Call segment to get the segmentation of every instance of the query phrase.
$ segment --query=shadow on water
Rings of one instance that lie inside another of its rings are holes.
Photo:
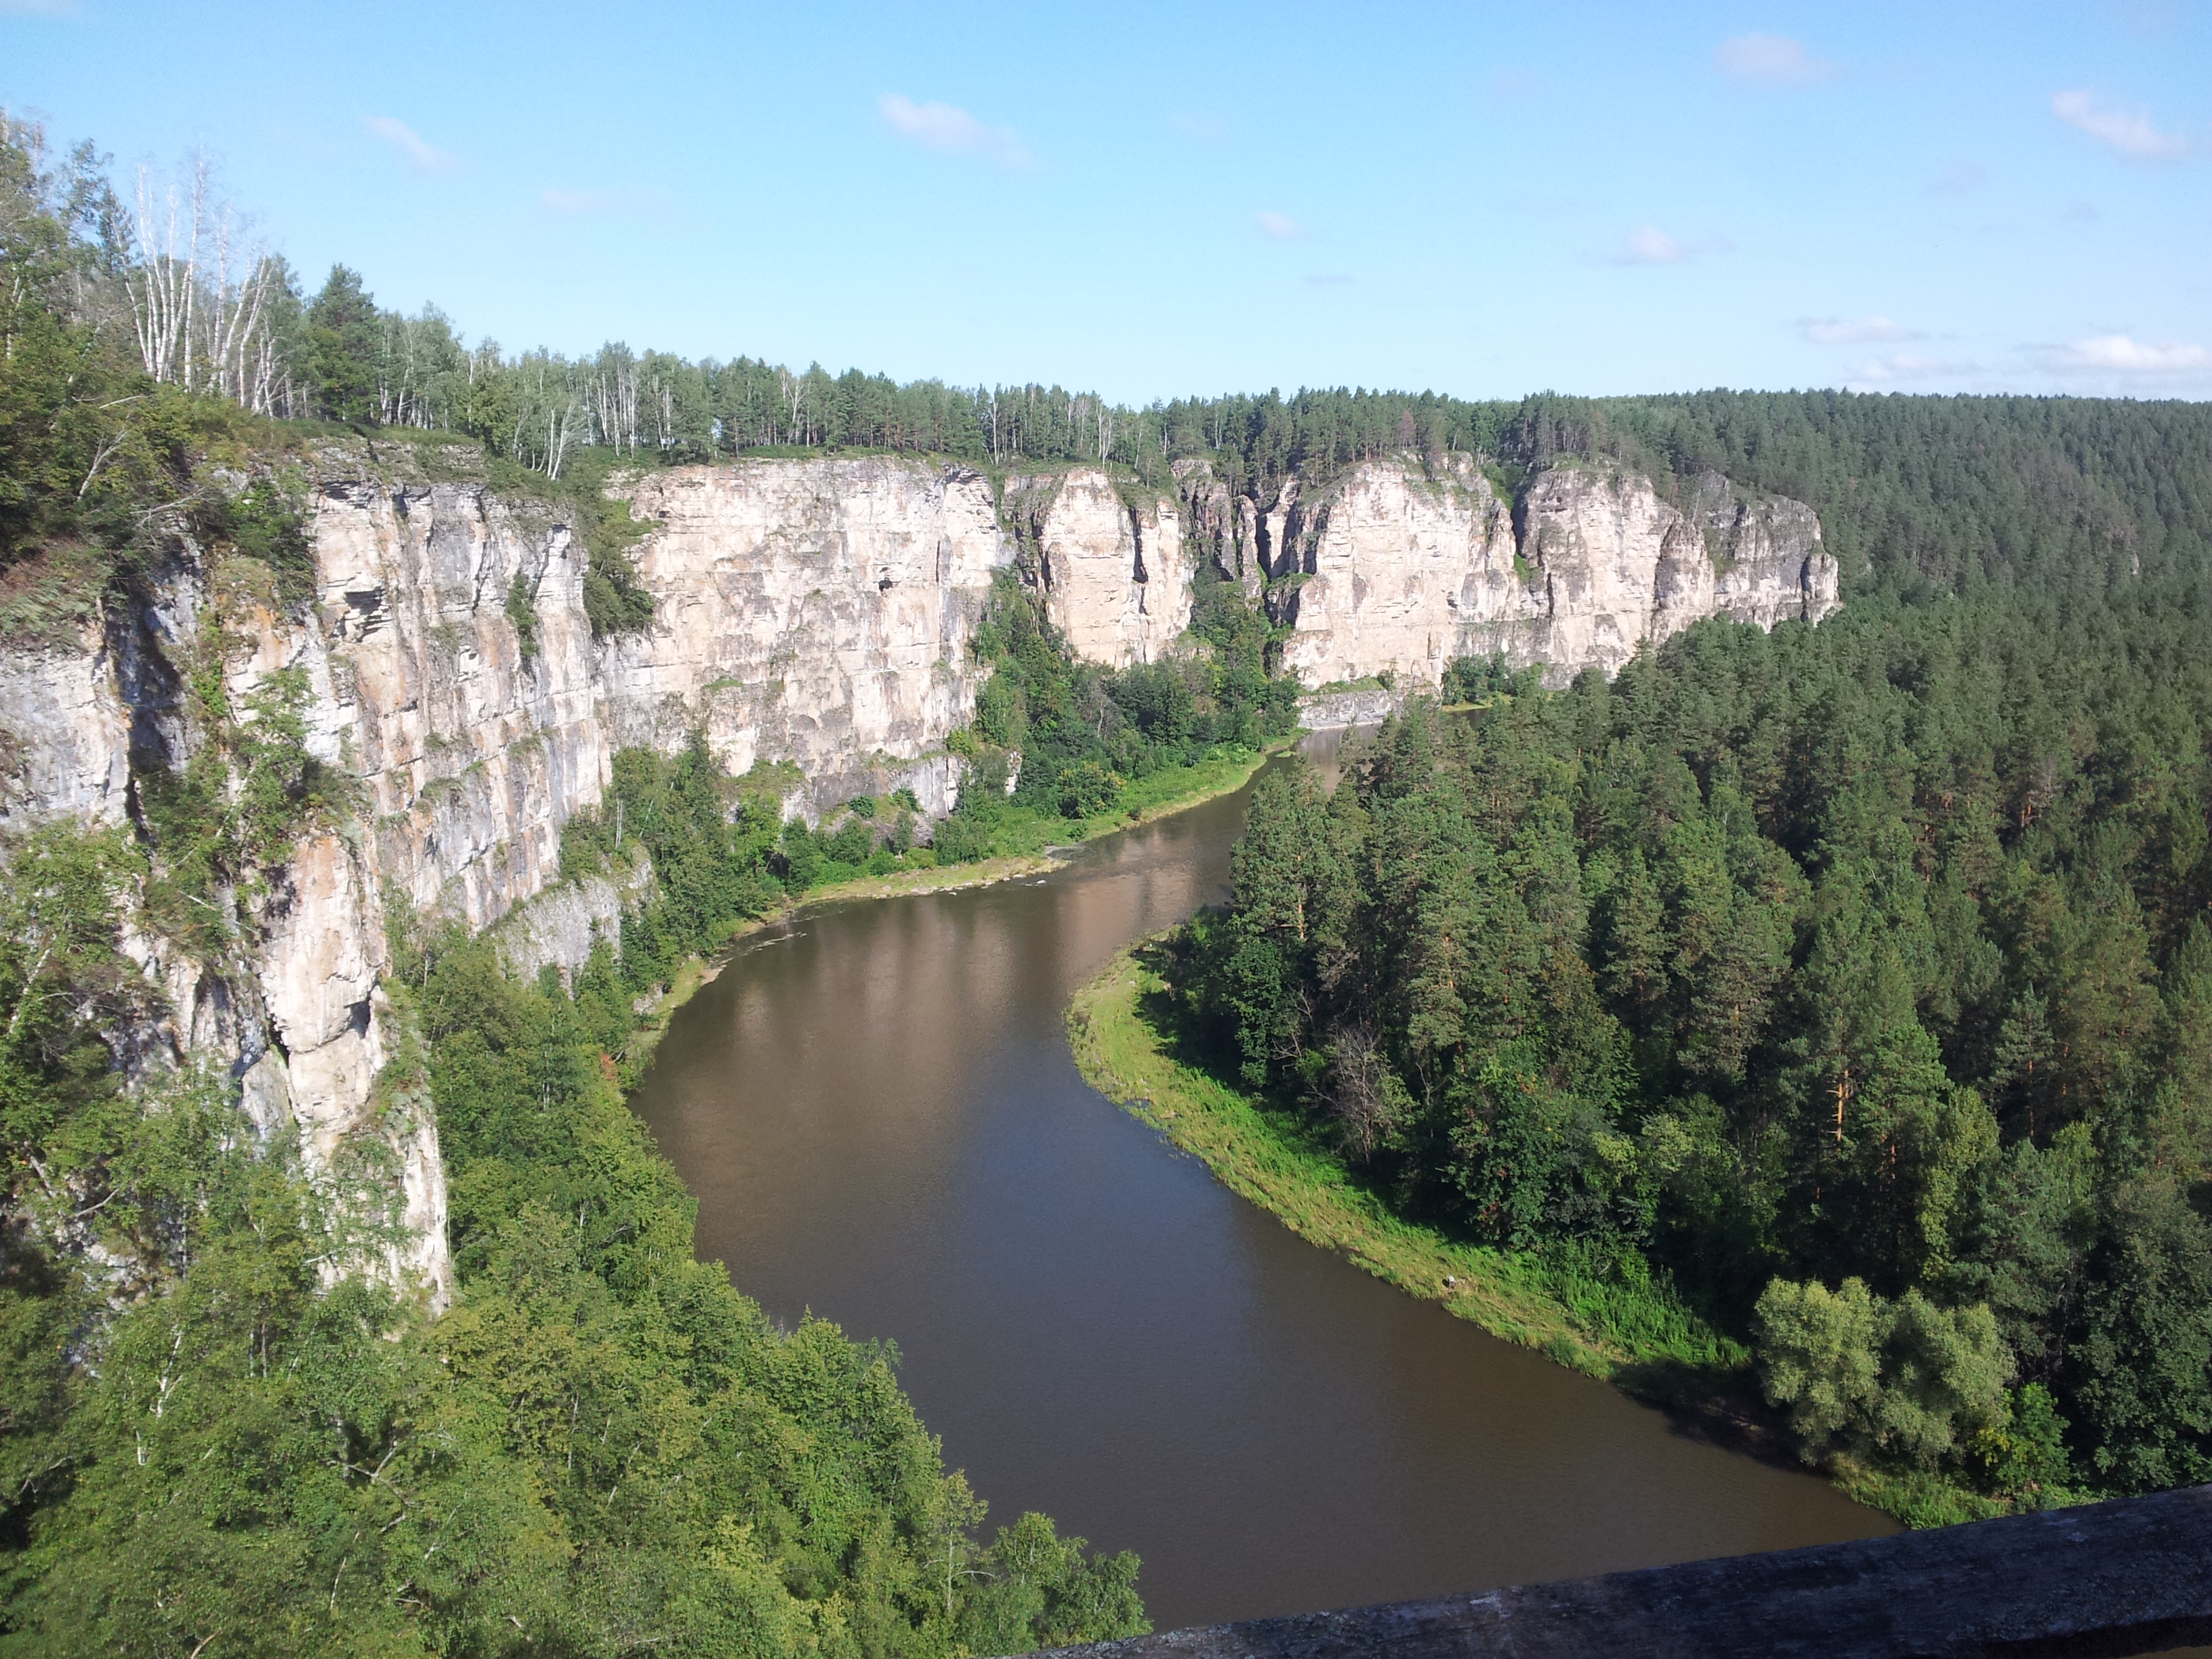
[[[1040,1508],[1098,1547],[1140,1552],[1146,1602],[1158,1627],[1348,1605],[1861,1536],[1894,1529],[1816,1480],[1724,1450],[1616,1391],[1504,1343],[1305,1244],[1081,1082],[1060,1024],[1066,999],[1115,949],[1224,896],[1242,794],[1094,843],[1053,875],[957,893],[827,907],[753,942],[673,1020],[635,1105],[700,1200],[699,1248],[785,1322],[813,1310],[858,1336],[895,1338],[915,1405],[1001,1522]]]

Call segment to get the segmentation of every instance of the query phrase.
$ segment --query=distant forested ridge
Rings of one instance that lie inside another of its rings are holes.
[[[64,522],[115,514],[210,434],[211,401],[276,419],[461,434],[496,460],[560,481],[580,459],[691,463],[768,450],[885,450],[1000,466],[1023,462],[1092,460],[1164,485],[1176,462],[1206,459],[1234,489],[1268,498],[1292,471],[1311,479],[1383,454],[1477,456],[1510,494],[1527,471],[1568,455],[1605,458],[1650,474],[1663,492],[1706,471],[1814,505],[1850,588],[1872,580],[1911,590],[2027,579],[2077,591],[2191,569],[2212,523],[2212,409],[2202,404],[2033,397],[1922,398],[1818,391],[1470,401],[1442,394],[1343,387],[1116,404],[1096,393],[1035,383],[969,386],[738,357],[696,359],[612,343],[583,356],[468,343],[434,305],[410,315],[377,304],[358,273],[341,264],[312,289],[276,255],[246,252],[204,174],[142,200],[118,198],[90,145],[53,161],[36,128],[16,125],[5,149],[11,191],[36,210],[11,211],[11,387],[0,424],[0,562]],[[202,412],[143,392],[198,393]]]

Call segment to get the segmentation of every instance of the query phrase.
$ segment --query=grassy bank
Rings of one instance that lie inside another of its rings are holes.
[[[1255,750],[1212,757],[1193,766],[1166,770],[1128,786],[1115,811],[1085,819],[1033,817],[1013,827],[1018,850],[971,862],[944,866],[915,866],[818,884],[761,915],[739,922],[728,933],[723,951],[689,957],[677,966],[665,988],[640,1015],[636,1030],[624,1049],[624,1060],[641,1073],[676,1012],[723,971],[728,946],[826,903],[894,898],[969,889],[1040,874],[1059,866],[1070,846],[1173,815],[1242,788],[1267,760],[1296,742],[1287,738]]]
[[[1360,1185],[1329,1145],[1290,1113],[1267,1110],[1182,1056],[1176,1008],[1146,942],[1116,955],[1072,1000],[1066,1018],[1072,1050],[1086,1081],[1206,1164],[1222,1184],[1274,1215],[1302,1237],[1504,1340],[1539,1350],[1555,1361],[1687,1418],[1699,1434],[1778,1463],[1790,1459],[1790,1446],[1757,1395],[1747,1352],[1652,1285],[1606,1280],[1539,1259],[1466,1243],[1394,1212],[1382,1195]],[[2003,1513],[2004,1506],[1931,1478],[1903,1476],[1840,1460],[1828,1473],[1848,1496],[1918,1527]]]
[[[1382,1196],[1360,1186],[1324,1142],[1289,1115],[1264,1110],[1250,1098],[1177,1057],[1172,1003],[1142,944],[1116,956],[1072,1001],[1066,1016],[1071,1044],[1085,1080],[1208,1164],[1224,1185],[1273,1213],[1304,1238],[1342,1255],[1380,1279],[1444,1307],[1501,1338],[1541,1350],[1559,1363],[1601,1379],[1617,1380],[1631,1367],[1661,1376],[1735,1370],[1746,1358],[1740,1347],[1707,1328],[1684,1310],[1632,1287],[1578,1278],[1545,1263],[1459,1241],[1393,1213]]]

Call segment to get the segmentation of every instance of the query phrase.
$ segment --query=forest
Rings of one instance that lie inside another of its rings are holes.
[[[1906,1513],[1978,1513],[1956,1493],[2027,1507],[2212,1479],[2212,619],[2203,580],[2124,584],[2099,599],[2021,582],[1929,599],[1870,592],[1820,627],[1702,624],[1606,681],[1592,672],[1555,694],[1488,664],[1462,664],[1458,689],[1483,697],[1472,715],[1418,702],[1375,738],[1332,795],[1309,767],[1264,779],[1236,854],[1234,902],[1184,930],[1171,975],[1223,1071],[1322,1130],[1364,1182],[1461,1237],[1557,1261],[1693,1314],[1745,1344],[1811,1461],[1841,1452],[1921,1492]]]
[[[1505,489],[1559,455],[1610,456],[1672,486],[1707,469],[1813,502],[1847,574],[1847,610],[1820,629],[1700,627],[1623,672],[1552,694],[1492,663],[1455,670],[1473,717],[1413,708],[1331,796],[1295,768],[1257,793],[1230,908],[1188,930],[1181,984],[1231,1073],[1328,1132],[1363,1179],[1473,1237],[1582,1264],[1744,1341],[1809,1454],[1855,1455],[2008,1506],[2212,1476],[2212,936],[2208,936],[2206,550],[2212,545],[2212,416],[2203,404],[1747,392],[1496,403],[1346,388],[1121,405],[1054,386],[970,387],[605,347],[588,357],[467,343],[443,315],[386,310],[343,266],[311,289],[275,254],[247,253],[204,169],[126,202],[89,145],[55,157],[35,127],[8,124],[0,170],[0,645],[26,650],[70,636],[187,532],[260,568],[272,603],[298,604],[313,570],[296,459],[334,434],[457,441],[505,487],[556,492],[580,517],[602,632],[651,621],[623,559],[631,527],[598,491],[608,468],[860,448],[964,461],[1096,460],[1156,484],[1194,457],[1252,493],[1380,453],[1473,454]],[[214,674],[185,688],[204,742],[186,767],[137,775],[126,828],[10,832],[1,894],[0,1649],[9,1652],[779,1653],[951,1659],[1142,1629],[1133,1557],[1094,1555],[1035,1515],[993,1530],[897,1388],[895,1354],[816,1322],[780,1330],[692,1248],[691,1202],[623,1104],[638,1062],[636,1004],[750,917],[847,875],[1023,849],[1113,823],[1176,770],[1249,751],[1292,728],[1295,688],[1268,672],[1269,626],[1234,585],[1200,573],[1189,658],[1115,673],[1075,662],[1018,583],[995,592],[976,649],[994,669],[960,746],[978,783],[925,847],[910,800],[854,800],[817,829],[782,824],[762,776],[729,777],[704,746],[617,756],[610,801],[567,827],[565,875],[650,856],[654,896],[568,984],[514,980],[486,943],[412,917],[391,918],[397,1056],[379,1109],[434,1113],[449,1167],[457,1300],[436,1319],[387,1288],[390,1171],[370,1162],[312,1188],[295,1145],[251,1131],[229,1078],[148,1065],[120,1036],[160,1014],[128,945],[154,932],[220,966],[246,959],[269,876],[302,831],[354,810],[347,779],[305,757],[288,680],[232,708]]]
[[[912,803],[851,803],[824,846],[805,846],[703,750],[617,756],[608,814],[568,824],[570,873],[645,850],[659,866],[652,898],[569,986],[514,979],[487,941],[398,914],[389,918],[393,1054],[377,1083],[380,1115],[434,1114],[447,1168],[454,1300],[437,1316],[394,1281],[397,1174],[374,1137],[312,1178],[292,1131],[252,1121],[229,1072],[161,1059],[161,993],[131,952],[155,938],[222,976],[251,972],[276,882],[301,834],[358,811],[353,780],[305,753],[298,671],[273,673],[240,705],[226,689],[219,617],[177,690],[196,744],[177,768],[140,756],[128,824],[100,830],[59,822],[6,834],[0,951],[0,1652],[30,1654],[818,1654],[868,1659],[1007,1653],[1145,1629],[1134,1556],[1095,1554],[1034,1513],[994,1528],[899,1389],[896,1352],[813,1319],[781,1329],[693,1249],[693,1202],[628,1108],[642,994],[786,896],[911,851]],[[11,652],[72,640],[185,534],[223,551],[260,603],[301,604],[313,557],[290,446],[327,428],[270,418],[278,296],[133,256],[89,153],[55,165],[20,125],[0,145],[0,631]],[[1157,743],[1097,721],[1117,765],[1154,771],[1198,733],[1186,720]],[[622,584],[620,529],[585,518],[617,626],[641,621]],[[351,384],[327,306],[307,343],[319,388]],[[1177,681],[1184,716],[1213,690]]]

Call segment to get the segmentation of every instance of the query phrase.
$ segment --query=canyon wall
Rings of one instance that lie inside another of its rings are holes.
[[[377,1085],[390,1049],[386,918],[397,912],[499,930],[501,951],[519,970],[572,969],[642,892],[650,872],[556,886],[562,825],[599,803],[616,749],[639,742],[673,750],[699,729],[731,769],[790,761],[799,781],[784,810],[811,817],[860,790],[914,787],[926,810],[943,813],[956,801],[961,769],[943,740],[969,717],[982,676],[969,647],[994,574],[1014,560],[987,482],[968,469],[878,459],[753,463],[643,473],[626,491],[647,532],[633,554],[655,617],[641,633],[595,640],[584,610],[585,550],[556,507],[436,477],[436,455],[333,446],[315,457],[312,602],[287,609],[245,588],[180,531],[167,562],[132,601],[114,603],[76,639],[0,652],[0,827],[19,830],[55,817],[106,826],[125,823],[134,775],[179,767],[214,738],[184,689],[192,674],[216,665],[234,712],[284,678],[295,685],[309,754],[353,779],[358,810],[308,831],[257,890],[225,895],[234,947],[210,964],[132,921],[126,939],[167,1012],[130,1043],[143,1057],[197,1058],[227,1067],[263,1131],[296,1124],[311,1171],[329,1172],[366,1136],[390,1148],[413,1238],[390,1266],[437,1306],[450,1294],[442,1170],[428,1103]],[[1067,545],[1094,528],[1063,509]]]
[[[1016,475],[1008,481],[1004,504],[1005,520],[1029,557],[1026,565],[1041,588],[1048,617],[1077,656],[1117,668],[1159,660],[1181,637],[1191,617],[1193,568],[1185,550],[1180,517],[1174,500],[1139,486],[1119,483],[1097,467],[1077,467],[1060,473]]]
[[[0,650],[0,830],[58,817],[113,827],[130,821],[136,779],[178,768],[216,739],[203,687],[216,674],[231,720],[281,689],[301,720],[307,752],[349,781],[356,805],[302,832],[285,864],[222,896],[230,944],[209,961],[134,919],[125,939],[167,1012],[125,1043],[133,1066],[195,1056],[228,1068],[263,1131],[296,1125],[311,1170],[328,1172],[369,1140],[387,1147],[413,1237],[388,1265],[436,1306],[450,1294],[443,1176],[429,1103],[379,1077],[391,1050],[386,920],[404,915],[489,928],[516,969],[571,971],[647,890],[651,872],[561,884],[562,826],[599,803],[617,749],[705,739],[732,771],[787,762],[784,813],[814,819],[853,795],[909,787],[931,814],[951,810],[963,772],[945,739],[970,718],[984,674],[970,646],[1001,573],[1031,584],[1079,656],[1120,667],[1182,651],[1202,565],[1238,585],[1283,628],[1282,663],[1310,688],[1389,674],[1397,690],[1435,683],[1454,657],[1498,652],[1563,680],[1587,665],[1613,672],[1638,647],[1712,614],[1769,625],[1832,608],[1837,579],[1810,509],[1705,477],[1663,501],[1647,480],[1592,466],[1556,465],[1529,478],[1512,507],[1467,459],[1368,460],[1319,483],[1292,476],[1232,491],[1206,462],[1179,463],[1168,495],[1083,466],[1015,472],[1000,487],[965,466],[875,458],[776,460],[640,471],[613,487],[643,532],[630,556],[654,611],[645,629],[599,640],[586,617],[586,551],[559,507],[471,480],[472,450],[331,445],[313,456],[312,599],[280,606],[263,570],[212,559],[179,528],[161,565],[72,636]]]
[[[1784,619],[1818,620],[1838,605],[1838,568],[1822,549],[1817,517],[1803,503],[1738,489],[1717,474],[1705,474],[1681,490],[1680,506],[1662,498],[1649,478],[1595,465],[1559,464],[1534,473],[1510,507],[1468,456],[1452,456],[1426,465],[1410,459],[1363,461],[1319,489],[1285,480],[1271,502],[1246,496],[1221,518],[1234,558],[1216,555],[1224,572],[1256,591],[1286,635],[1282,662],[1310,689],[1387,673],[1403,684],[1435,685],[1453,658],[1502,654],[1515,666],[1544,664],[1549,682],[1562,684],[1586,666],[1613,674],[1638,649],[1712,616],[1769,627]]]

